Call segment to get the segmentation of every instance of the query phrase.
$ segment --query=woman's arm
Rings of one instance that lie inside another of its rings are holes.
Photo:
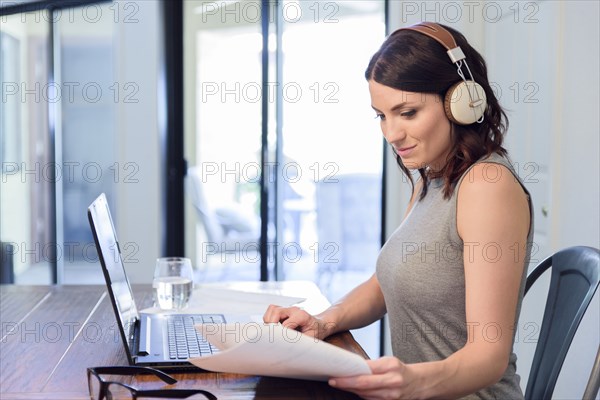
[[[492,180],[486,178],[486,164],[478,164],[463,180],[458,192],[457,221],[458,232],[464,243],[465,298],[466,304],[467,341],[464,347],[444,360],[426,363],[406,364],[391,356],[369,362],[374,375],[349,378],[336,378],[332,384],[343,389],[350,390],[368,399],[384,398],[389,395],[393,398],[456,398],[475,392],[498,381],[506,370],[513,341],[513,333],[518,294],[522,276],[527,237],[530,221],[529,205],[525,193],[509,170],[502,166],[494,164],[501,176]]]
[[[374,273],[370,279],[355,288],[342,298],[322,313],[315,316],[325,323],[325,337],[337,332],[364,327],[372,323],[381,318],[385,315],[386,308],[382,292],[377,278]]]

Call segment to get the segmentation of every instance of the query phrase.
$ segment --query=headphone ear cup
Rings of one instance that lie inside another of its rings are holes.
[[[447,118],[458,125],[469,125],[479,120],[483,115],[487,106],[487,100],[485,92],[482,86],[473,81],[459,81],[450,87],[446,93],[444,100],[444,108]],[[473,94],[474,101],[472,102],[469,93]]]

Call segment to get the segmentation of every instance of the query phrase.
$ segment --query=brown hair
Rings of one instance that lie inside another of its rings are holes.
[[[397,89],[410,92],[439,94],[442,101],[446,92],[452,85],[460,80],[456,67],[449,58],[444,47],[433,39],[423,34],[409,30],[397,30],[388,37],[377,52],[373,55],[365,72],[366,79]],[[423,182],[423,188],[419,199],[425,198],[429,178],[442,177],[444,182],[444,198],[448,199],[452,195],[455,185],[464,172],[476,161],[495,152],[506,156],[506,150],[502,147],[503,137],[508,126],[508,119],[494,94],[487,77],[487,67],[483,58],[467,41],[461,33],[444,25],[439,24],[451,33],[465,55],[475,81],[483,87],[487,98],[487,106],[482,123],[475,123],[468,125],[459,125],[451,122],[451,139],[453,146],[443,170],[436,176],[428,175],[424,166],[418,169]],[[396,155],[397,163],[408,178],[414,190],[414,184],[411,174],[398,155]]]

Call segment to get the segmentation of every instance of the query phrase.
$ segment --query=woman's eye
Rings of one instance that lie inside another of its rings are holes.
[[[378,113],[378,115],[377,113],[375,118],[377,119],[384,120],[385,120],[385,115],[383,114]]]
[[[412,117],[416,114],[416,110],[412,110],[408,111],[401,113],[401,116],[404,117]]]

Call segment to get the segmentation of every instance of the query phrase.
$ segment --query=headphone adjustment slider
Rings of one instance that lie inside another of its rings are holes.
[[[462,50],[459,46],[456,47],[447,51],[447,53],[449,57],[453,63],[456,63],[466,58],[466,57]]]
[[[477,99],[477,100],[470,102],[469,105],[472,108],[478,107],[482,105],[484,102],[484,100],[482,99]]]

